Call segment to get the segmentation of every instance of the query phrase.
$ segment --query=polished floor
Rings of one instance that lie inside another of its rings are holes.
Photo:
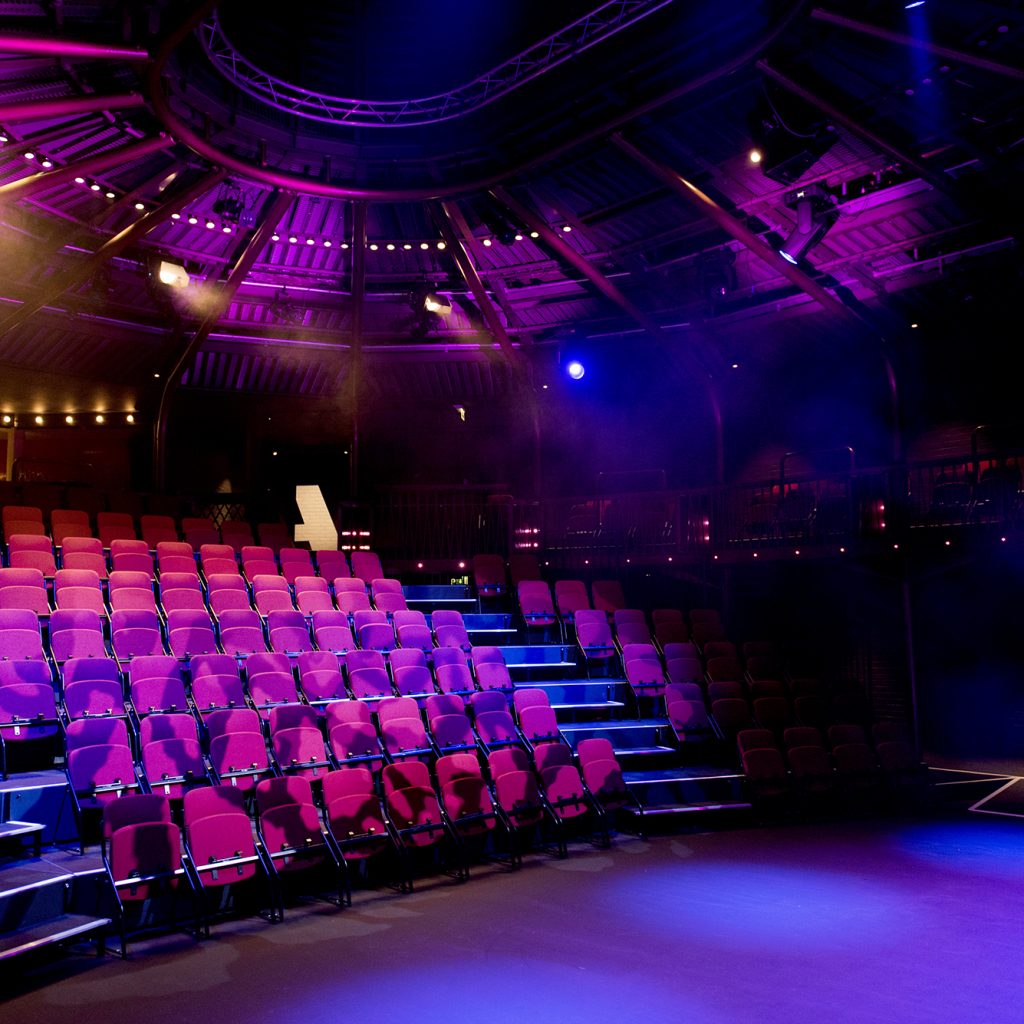
[[[495,866],[479,866],[466,886],[440,876],[409,896],[358,890],[350,911],[316,903],[296,909],[277,927],[255,919],[219,926],[211,940],[198,944],[183,935],[158,937],[134,944],[130,961],[77,957],[3,982],[8,1000],[0,1004],[0,1021],[84,1024],[118,1021],[303,1024],[356,1021],[427,1022],[709,1022],[1014,1022],[1024,1019],[1024,821],[956,813],[939,818],[806,824],[692,834],[644,841],[620,835],[609,852],[578,844],[565,862],[536,853],[516,875]]]

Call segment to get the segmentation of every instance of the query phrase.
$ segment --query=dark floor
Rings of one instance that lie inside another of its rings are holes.
[[[698,834],[645,841],[620,836],[610,852],[577,845],[566,862],[535,854],[519,874],[479,866],[467,886],[433,880],[411,896],[358,891],[350,911],[317,904],[296,910],[279,926],[252,920],[216,927],[213,940],[197,945],[181,935],[135,943],[131,960],[77,958],[3,984],[24,989],[0,1005],[0,1021],[84,1024],[132,1019],[160,1024],[199,1018],[209,1024],[480,1021],[499,1022],[799,1022],[1016,1022],[1024,1019],[1024,822],[962,813],[935,820],[828,823]]]

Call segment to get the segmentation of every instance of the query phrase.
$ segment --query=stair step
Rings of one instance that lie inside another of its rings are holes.
[[[644,818],[655,816],[667,816],[699,812],[749,809],[752,805],[746,802],[731,802],[729,803],[706,803],[661,805],[647,806],[643,807],[642,814]],[[625,807],[626,812],[638,816],[642,813],[633,807]]]
[[[66,914],[48,921],[35,923],[0,935],[0,960],[8,959],[40,948],[105,930],[112,924],[111,919],[77,914]]]
[[[40,823],[12,820],[8,821],[0,822],[0,840],[28,835],[32,835],[40,833],[45,829],[44,825]]]

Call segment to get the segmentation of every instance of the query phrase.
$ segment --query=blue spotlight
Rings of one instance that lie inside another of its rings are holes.
[[[908,10],[924,6],[926,0],[912,0],[910,2],[905,3],[905,9]]]
[[[583,364],[577,360],[572,360],[567,364],[566,371],[571,379],[576,380],[580,380],[585,374],[585,368]]]
[[[790,263],[795,265],[798,264],[798,259],[792,255],[784,249],[779,249],[778,251],[781,256]]]

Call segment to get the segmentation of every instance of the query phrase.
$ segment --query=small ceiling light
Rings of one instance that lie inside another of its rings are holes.
[[[417,568],[422,570],[424,567],[424,563],[422,562],[418,562],[417,564]]]
[[[315,239],[311,238],[307,238],[305,241],[306,246],[311,246],[315,245]]]
[[[328,239],[323,241],[323,246],[326,248],[331,248],[332,246],[332,241]]]
[[[568,233],[572,231],[572,226],[568,224],[566,224],[562,226],[562,231],[566,233]]]
[[[546,384],[542,384],[542,390],[547,390],[549,389],[549,385],[545,383]]]
[[[3,424],[7,425],[12,422],[12,416],[6,413],[2,418]]]
[[[158,372],[154,372],[153,375],[154,379],[158,379],[160,378],[160,374]]]
[[[442,250],[446,249],[446,243],[443,241],[439,241],[437,244],[437,248],[438,250]]]
[[[423,250],[428,250],[429,248],[429,243],[425,242],[421,242],[420,245],[420,249]]]
[[[409,243],[404,243],[403,246],[403,250],[407,250],[407,251],[412,249],[412,245]]]
[[[171,214],[171,219],[176,221],[181,219],[181,214],[177,212]]]
[[[198,222],[198,218],[194,215],[188,216],[188,223],[191,225],[196,225]]]
[[[731,366],[732,369],[737,369],[739,368],[739,364],[737,363],[732,363]]]
[[[485,247],[489,247],[492,245],[492,241],[490,238],[487,238],[483,239],[483,244]]]
[[[466,564],[463,560],[458,563],[458,568],[461,570],[466,568]]]
[[[349,243],[345,242],[344,242],[342,243],[341,244],[341,249],[346,250],[349,248]]]
[[[116,198],[116,194],[112,191],[108,191],[104,194],[108,200],[112,200]]]
[[[24,154],[24,158],[29,161],[35,160],[35,153],[30,151]]]
[[[586,372],[583,364],[577,360],[572,360],[567,364],[566,371],[570,378],[577,381],[583,378]]]
[[[531,231],[529,236],[533,239],[535,239],[539,237],[539,232],[535,231]]]
[[[297,236],[293,235],[290,235],[288,239],[289,243],[291,244],[295,244],[299,241],[298,240]]]
[[[135,424],[135,418],[132,413],[128,413],[126,416],[126,422],[129,424]]]
[[[144,203],[140,202],[136,202],[133,207],[138,211],[144,211],[145,207]]]
[[[386,248],[389,251],[394,251],[396,247],[394,243],[387,243]]]
[[[914,322],[909,325],[913,329],[917,329],[920,325],[916,322]]]
[[[208,219],[205,223],[205,227],[210,230],[215,229],[216,225],[214,221]]]
[[[514,241],[522,241],[523,239],[523,235],[518,233],[514,236]]]
[[[82,185],[85,184],[85,180],[82,176],[77,176],[74,180],[76,184]]]
[[[92,191],[99,192],[102,187],[97,183],[93,183],[89,186]]]
[[[222,233],[228,234],[232,234],[232,229],[230,225],[224,225],[222,228]]]
[[[103,424],[105,421],[105,416],[102,414],[97,414],[95,417],[95,422],[98,424]]]
[[[69,425],[74,425],[75,419],[73,415],[69,414],[65,416],[65,423]]]
[[[273,450],[272,452],[272,456],[276,457],[278,456],[278,452],[277,450]]]
[[[276,233],[272,234],[271,239],[273,242],[277,242],[281,239],[279,234],[275,232]]]
[[[41,161],[41,167],[48,169],[53,167],[52,161],[47,158]]]
[[[377,243],[370,243],[369,248],[372,251],[377,251],[379,247]]]
[[[749,153],[749,161],[753,164],[760,164],[763,158],[763,154],[761,150],[756,148],[752,148]]]
[[[37,415],[33,418],[36,425],[43,425],[44,419],[42,415]]]

